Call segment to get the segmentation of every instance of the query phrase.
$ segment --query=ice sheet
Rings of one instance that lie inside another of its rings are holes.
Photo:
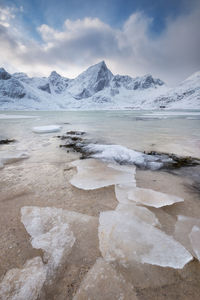
[[[179,243],[170,236],[166,235],[165,233],[151,225],[141,221],[140,222],[135,218],[123,214],[116,211],[108,211],[100,214],[99,224],[99,234],[100,250],[103,256],[106,261],[117,261],[125,266],[130,265],[136,261],[142,263],[147,263],[149,264],[180,269],[184,267],[185,264],[192,260],[192,255]]]
[[[55,125],[49,125],[45,126],[33,127],[32,131],[36,133],[46,133],[57,132],[61,130],[61,126]]]
[[[111,185],[122,183],[131,182],[135,181],[135,166],[123,166],[112,164],[107,164],[101,161],[93,159],[88,159],[86,160],[78,160],[73,162],[71,166],[76,166],[77,170],[77,174],[73,176],[73,177],[70,181],[70,183],[80,189],[89,190],[96,189]]]
[[[46,268],[43,263],[41,257],[36,257],[26,262],[22,269],[17,269],[19,268],[9,270],[4,277],[0,285],[0,299],[5,300],[36,300],[39,296],[44,283],[46,279]]]

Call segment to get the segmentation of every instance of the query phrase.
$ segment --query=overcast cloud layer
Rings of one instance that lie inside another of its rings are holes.
[[[97,18],[86,18],[73,21],[67,19],[63,25],[62,32],[57,30],[44,24],[37,28],[41,38],[40,42],[31,38],[22,26],[18,20],[17,15],[19,11],[23,12],[23,8],[18,9],[9,7],[0,8],[0,66],[6,68],[9,72],[22,71],[28,73],[29,75],[48,76],[51,71],[55,70],[65,76],[73,78],[89,66],[98,62],[104,60],[113,73],[126,74],[133,76],[142,75],[150,73],[172,85],[176,84],[200,69],[200,5],[196,5],[193,10],[172,20],[168,19],[166,28],[161,35],[154,37],[150,36],[149,30],[152,20],[140,12],[132,14],[126,21],[121,29],[112,28]]]

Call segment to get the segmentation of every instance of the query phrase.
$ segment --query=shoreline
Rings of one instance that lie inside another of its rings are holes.
[[[1,262],[0,269],[0,282],[7,271],[13,268],[22,268],[27,260],[40,256],[45,264],[44,254],[42,250],[34,249],[31,244],[30,237],[21,221],[21,208],[25,206],[48,207],[72,211],[93,217],[93,226],[84,228],[77,226],[74,230],[81,239],[76,242],[68,259],[55,274],[54,281],[44,287],[38,300],[87,299],[82,290],[80,295],[80,290],[89,280],[86,275],[91,273],[95,265],[105,268],[108,274],[121,274],[127,284],[127,289],[132,286],[134,291],[133,299],[147,300],[174,300],[181,296],[185,300],[197,300],[200,293],[199,281],[200,277],[200,265],[196,258],[190,262],[182,269],[165,268],[147,264],[136,264],[131,267],[124,267],[116,263],[111,263],[105,266],[99,248],[98,232],[99,214],[104,211],[110,211],[115,210],[118,204],[115,193],[114,185],[94,190],[81,190],[71,185],[70,181],[77,169],[71,167],[71,163],[81,157],[79,153],[66,151],[59,147],[60,142],[54,135],[50,135],[45,139],[38,137],[39,143],[34,145],[35,140],[31,141],[31,135],[28,143],[29,147],[34,146],[28,159],[6,165],[1,171],[0,192],[0,226],[1,230],[0,245],[0,258]],[[191,192],[190,188],[193,182],[190,176],[178,175],[161,170],[154,171],[137,169],[136,174],[137,187],[149,189],[164,193],[173,194],[185,199],[186,201],[157,209],[152,207],[148,207],[149,211],[153,213],[162,225],[162,229],[167,235],[172,235],[178,214],[182,215],[199,218],[200,210],[200,192]],[[5,150],[16,146],[12,144],[3,146]],[[96,293],[100,298],[101,290],[97,289]],[[105,282],[101,285],[110,291]]]

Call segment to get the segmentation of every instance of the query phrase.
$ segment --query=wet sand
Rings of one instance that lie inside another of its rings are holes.
[[[13,268],[21,268],[27,260],[37,256],[43,257],[43,252],[32,248],[29,236],[20,220],[21,216],[20,209],[24,206],[56,207],[74,211],[96,217],[94,224],[89,233],[85,232],[85,239],[76,244],[65,265],[59,270],[53,283],[45,286],[40,299],[57,300],[72,299],[82,282],[84,277],[94,264],[97,258],[101,257],[98,239],[98,217],[100,212],[115,209],[118,203],[115,197],[113,186],[91,191],[86,191],[75,188],[68,182],[76,171],[69,164],[80,156],[75,153],[68,153],[63,149],[59,149],[59,142],[53,136],[50,140],[53,144],[47,145],[50,150],[55,146],[60,158],[50,157],[44,163],[42,153],[38,153],[29,159],[5,166],[0,172],[0,226],[1,230],[0,241],[0,281],[7,271]],[[115,269],[122,274],[127,281],[133,285],[135,293],[131,299],[151,300],[171,299],[189,299],[198,300],[200,293],[200,263],[195,259],[180,270],[158,267],[146,264],[142,265],[138,264],[131,268],[125,268],[113,263]],[[191,192],[190,186],[192,182],[189,178],[185,178],[162,171],[145,171],[137,170],[136,177],[138,187],[150,188],[159,191],[176,195],[184,198],[185,202],[158,209],[150,208],[156,215],[163,226],[162,229],[172,236],[176,220],[176,216],[180,214],[199,218],[200,212],[200,193]],[[98,294],[95,299],[104,299]],[[87,299],[83,296],[77,299]]]

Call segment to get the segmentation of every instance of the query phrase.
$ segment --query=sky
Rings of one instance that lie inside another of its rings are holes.
[[[30,76],[48,76],[54,70],[66,77],[73,78],[79,74],[91,65],[104,60],[109,68],[114,74],[129,75],[134,77],[146,74],[150,74],[163,80],[169,85],[173,86],[185,79],[193,73],[200,70],[200,0],[103,0],[99,1],[91,0],[0,0],[0,67],[4,67],[8,72],[25,72]]]

